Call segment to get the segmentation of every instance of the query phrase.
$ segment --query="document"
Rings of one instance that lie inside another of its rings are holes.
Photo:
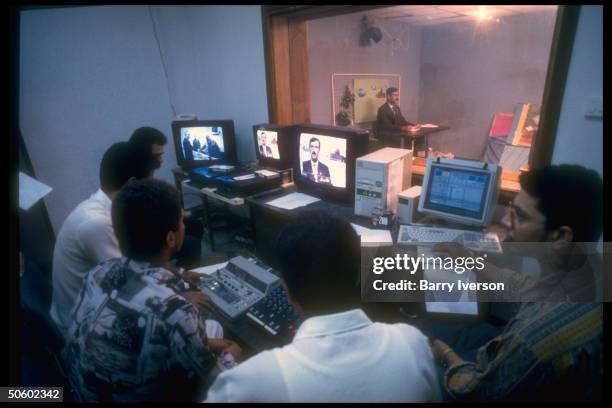
[[[239,181],[251,179],[256,177],[257,176],[253,173],[251,174],[250,174],[239,176],[233,177],[233,180]]]
[[[303,206],[305,206],[314,202],[320,201],[319,199],[306,194],[294,192],[270,201],[265,204],[267,204],[279,208],[290,210]]]
[[[361,244],[366,244],[362,246],[389,246],[393,245],[392,237],[389,230],[382,230],[372,229],[366,228],[356,224],[351,223],[352,227],[360,237],[361,241]]]
[[[278,172],[273,171],[265,169],[261,169],[263,170],[257,170],[256,173],[262,176],[267,178],[269,177],[278,176]]]
[[[427,124],[420,124],[421,128],[438,128],[439,126],[440,125],[425,123]]]
[[[39,200],[46,196],[50,192],[52,191],[52,188],[21,172],[19,172],[19,207],[24,210],[28,210]]]

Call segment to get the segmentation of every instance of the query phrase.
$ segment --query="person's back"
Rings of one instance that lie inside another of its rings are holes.
[[[52,302],[50,315],[60,330],[64,335],[70,324],[69,313],[82,287],[85,274],[102,260],[120,256],[119,246],[113,231],[110,213],[110,201],[100,189],[85,201],[79,204],[69,215],[62,226],[56,240],[53,258],[53,287]]]
[[[426,338],[418,329],[405,324],[394,324],[372,323],[359,308],[346,312],[310,318],[303,322],[292,343],[286,346],[261,353],[221,375],[208,393],[207,401],[248,402],[416,402],[439,401],[440,395],[436,371]]]
[[[321,212],[304,213],[286,225],[278,238],[275,250],[278,260],[276,266],[281,273],[290,303],[304,320],[298,329],[292,343],[284,347],[264,352],[221,375],[212,386],[207,397],[208,401],[332,402],[362,402],[366,401],[423,402],[440,400],[440,392],[433,357],[426,338],[418,329],[405,324],[393,324],[373,323],[360,308],[360,289],[358,283],[360,256],[360,239],[348,222]]]
[[[104,262],[89,273],[83,291],[74,311],[74,321],[69,331],[64,356],[69,374],[69,380],[83,401],[120,401],[129,402],[140,401],[189,400],[198,386],[202,386],[215,363],[215,359],[206,348],[205,323],[194,306],[186,299],[178,295],[178,287],[183,281],[166,269],[150,267],[147,263],[130,261],[126,258],[118,258]]]
[[[112,145],[104,154],[99,168],[100,188],[86,200],[81,203],[72,211],[64,222],[57,237],[54,250],[52,278],[53,284],[52,304],[50,314],[60,331],[65,335],[70,323],[70,312],[78,296],[87,272],[101,262],[121,255],[111,220],[111,212],[112,198],[123,185],[133,180],[150,177],[155,166],[155,159],[151,153],[126,142],[120,142]]]

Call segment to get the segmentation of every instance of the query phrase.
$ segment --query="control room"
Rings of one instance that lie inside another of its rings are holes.
[[[355,6],[279,5],[202,5],[12,6],[11,11],[11,108],[10,368],[3,386],[7,401],[124,402],[410,402],[605,401],[603,322],[612,294],[603,225],[603,9],[601,5],[367,5]]]

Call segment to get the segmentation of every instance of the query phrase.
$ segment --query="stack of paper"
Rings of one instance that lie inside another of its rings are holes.
[[[266,204],[280,208],[290,210],[313,203],[313,202],[320,201],[319,199],[302,193],[298,193],[294,192],[270,201],[266,203]]]

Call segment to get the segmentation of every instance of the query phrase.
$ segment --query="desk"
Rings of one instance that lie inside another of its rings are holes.
[[[420,131],[404,133],[402,135],[400,148],[405,148],[405,142],[408,138],[412,143],[412,149],[414,152],[414,140],[418,138],[424,138],[425,142],[425,146],[426,158],[428,154],[428,137],[430,134],[450,129],[446,126],[439,126],[435,128],[421,128]]]
[[[244,206],[245,202],[244,198],[240,197],[229,198],[216,193],[216,188],[213,187],[209,188],[200,188],[191,184],[190,180],[184,180],[180,183],[182,191],[189,191],[198,196],[202,199],[204,210],[203,214],[205,227],[207,230],[208,240],[212,251],[215,252],[213,229],[210,213],[209,197],[232,207],[236,208]]]

